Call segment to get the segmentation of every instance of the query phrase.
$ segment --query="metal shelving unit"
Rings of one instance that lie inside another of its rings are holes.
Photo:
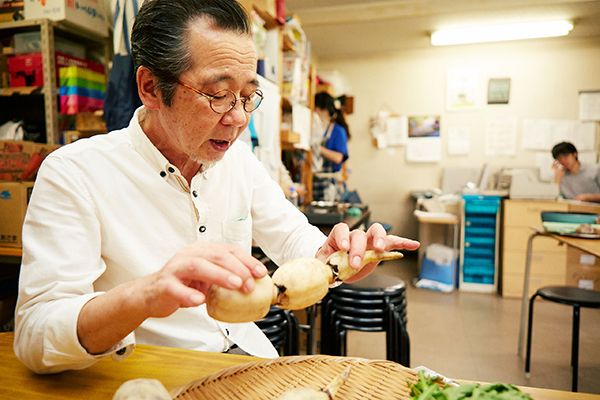
[[[59,32],[62,37],[73,39],[87,47],[101,48],[104,58],[105,68],[108,72],[107,64],[110,57],[110,44],[107,38],[68,22],[58,22],[46,19],[38,19],[34,20],[27,20],[4,23],[0,23],[0,36],[7,36],[16,33],[39,30],[41,39],[41,48],[43,68],[43,86],[41,91],[44,98],[44,111],[47,143],[58,144],[60,139],[60,134],[58,126],[58,87],[56,79],[56,65],[54,41],[55,33]],[[12,96],[14,92],[8,91]]]

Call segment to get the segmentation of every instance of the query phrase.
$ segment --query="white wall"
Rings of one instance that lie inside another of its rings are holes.
[[[561,39],[422,49],[362,59],[321,60],[317,68],[325,70],[338,70],[346,78],[352,89],[350,94],[355,97],[354,112],[348,119],[353,136],[350,142],[350,187],[358,190],[362,198],[373,209],[373,219],[392,223],[394,233],[416,238],[416,222],[412,214],[414,204],[410,198],[410,191],[439,187],[442,166],[479,166],[486,162],[496,166],[517,166],[534,165],[534,152],[522,150],[520,139],[522,123],[524,118],[565,119],[578,119],[578,90],[600,89],[600,37],[592,40],[573,40]],[[403,115],[441,114],[442,158],[439,163],[418,164],[405,162],[404,146],[378,150],[372,145],[368,127],[369,118],[384,108]],[[489,77],[511,77],[510,103],[506,105],[485,105],[473,111],[447,112],[445,106],[446,75],[449,68],[477,68],[481,73],[485,91]],[[505,117],[518,117],[518,136],[517,154],[513,157],[486,158],[484,136],[487,119]],[[446,151],[445,125],[465,124],[472,127],[470,156],[449,156]]]

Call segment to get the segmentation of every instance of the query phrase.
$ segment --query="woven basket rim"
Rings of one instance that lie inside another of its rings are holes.
[[[380,366],[393,368],[401,371],[416,378],[417,372],[412,369],[395,362],[387,360],[375,359],[370,359],[358,357],[335,356],[323,355],[303,355],[299,356],[284,356],[273,359],[259,360],[228,367],[207,376],[200,378],[172,391],[171,394],[174,399],[194,388],[200,387],[218,381],[224,380],[230,377],[244,372],[248,370],[273,366],[291,366],[308,361],[314,362],[356,364],[371,366]]]

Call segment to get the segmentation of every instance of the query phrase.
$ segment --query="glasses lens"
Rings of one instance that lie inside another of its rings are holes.
[[[225,113],[231,110],[234,106],[236,102],[236,98],[234,94],[227,90],[222,90],[213,95],[210,101],[211,107],[215,112],[220,113]]]
[[[261,91],[257,89],[254,93],[247,97],[243,99],[244,109],[247,112],[251,112],[257,109],[261,103],[263,99],[263,95]]]

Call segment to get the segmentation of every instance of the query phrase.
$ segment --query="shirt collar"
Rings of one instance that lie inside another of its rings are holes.
[[[129,130],[131,133],[131,140],[134,148],[143,158],[147,160],[157,173],[163,175],[163,173],[174,173],[181,175],[179,169],[168,161],[164,155],[155,147],[141,127],[139,120],[140,114],[144,107],[142,106],[136,109],[129,125]],[[201,172],[197,174],[202,176],[204,179],[208,179],[211,172],[214,168],[214,166],[203,173]]]

